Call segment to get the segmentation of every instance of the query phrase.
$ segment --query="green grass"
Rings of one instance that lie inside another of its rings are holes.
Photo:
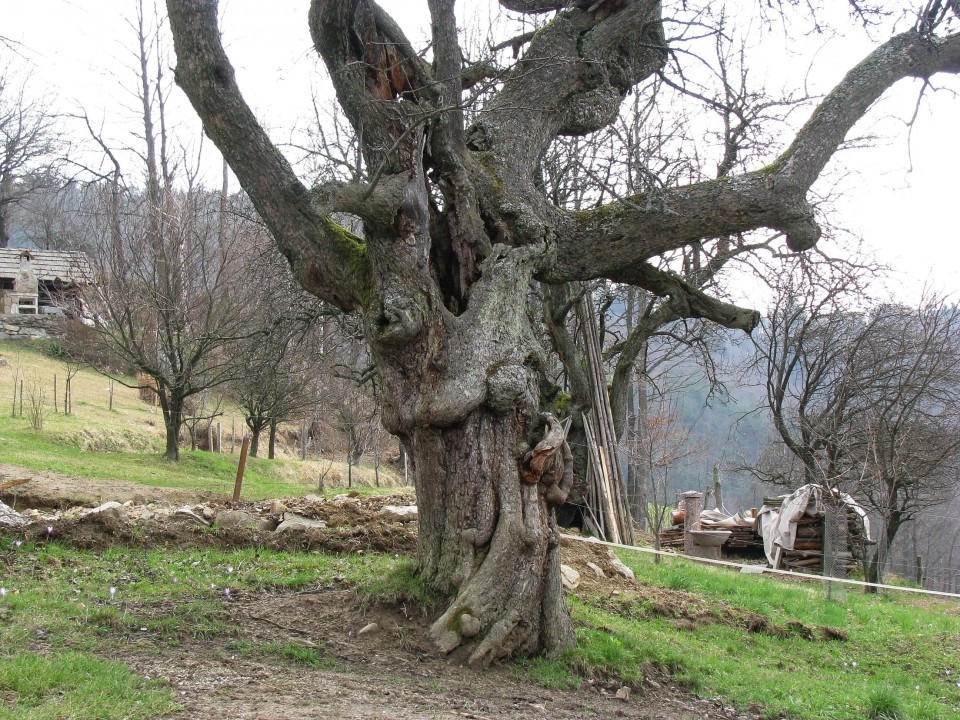
[[[681,587],[696,594],[706,605],[760,614],[779,627],[798,621],[811,628],[827,626],[844,631],[848,640],[808,640],[793,632],[784,637],[750,632],[736,624],[715,622],[681,626],[672,619],[610,609],[611,597],[571,599],[580,645],[559,658],[537,658],[519,662],[512,671],[551,688],[572,689],[587,676],[639,685],[652,665],[695,691],[744,708],[753,704],[766,719],[782,715],[800,720],[852,719],[947,720],[960,712],[960,608],[954,604],[889,595],[869,596],[849,591],[844,605],[826,601],[820,585],[788,583],[670,560],[656,566],[644,556],[623,553],[641,583],[662,587]],[[172,551],[119,548],[100,553],[73,549],[54,542],[0,548],[0,585],[9,591],[0,601],[0,697],[17,697],[16,718],[70,716],[60,704],[99,693],[106,699],[100,717],[134,717],[147,716],[172,701],[168,690],[127,676],[119,664],[84,676],[84,669],[122,646],[161,649],[197,637],[234,652],[316,668],[333,668],[336,662],[321,648],[305,643],[251,642],[231,619],[228,604],[245,593],[289,591],[333,584],[352,587],[362,607],[383,603],[416,607],[443,603],[416,578],[411,559],[372,554],[334,557],[317,553],[283,553],[260,549]],[[122,705],[108,684],[95,691],[85,685],[103,680],[134,687],[137,706]],[[41,689],[32,689],[22,678],[28,663],[50,664],[49,669],[29,673]]]
[[[45,655],[22,653],[0,655],[0,717],[21,720],[58,720],[62,718],[152,718],[174,711],[176,707],[169,692],[156,683],[142,680],[120,663],[101,660],[86,654],[68,651]]]
[[[804,639],[801,633],[786,633],[785,637],[750,632],[734,624],[710,622],[685,627],[660,616],[634,619],[610,611],[608,598],[575,598],[571,604],[578,627],[579,646],[562,657],[564,666],[582,676],[614,677],[627,682],[638,681],[649,664],[661,668],[692,689],[707,695],[719,695],[741,707],[760,706],[764,717],[785,716],[813,720],[851,720],[869,717],[891,720],[951,719],[960,716],[960,605],[894,595],[866,595],[848,590],[844,604],[827,601],[820,585],[783,582],[675,560],[655,564],[648,557],[625,551],[621,556],[642,583],[694,593],[719,608],[727,607],[762,615],[781,629],[796,621],[814,629],[825,626],[846,632],[847,640]]]
[[[100,552],[78,550],[56,542],[12,544],[4,537],[0,551],[0,635],[0,718],[153,718],[176,709],[170,688],[138,678],[121,663],[105,660],[114,650],[133,647],[154,652],[195,637],[221,644],[229,651],[320,669],[334,668],[337,661],[322,648],[295,643],[251,642],[243,638],[243,629],[231,619],[228,605],[243,594],[294,590],[335,583],[354,587],[357,597],[367,602],[422,602],[428,599],[408,560],[380,555],[329,556],[317,553],[284,553],[258,549],[177,551],[118,548]]]
[[[66,368],[62,362],[49,358],[29,343],[0,341],[0,353],[10,364],[0,367],[0,462],[22,466],[35,471],[54,471],[74,476],[95,479],[118,479],[150,486],[232,493],[239,455],[182,450],[179,463],[163,459],[163,420],[159,410],[141,402],[135,389],[114,385],[113,410],[109,409],[108,378],[90,369],[81,370],[72,380],[73,414],[64,416],[62,399]],[[341,463],[278,457],[274,460],[250,457],[247,462],[243,490],[244,498],[264,499],[316,492],[318,477],[327,470],[327,485],[343,484],[347,475]],[[47,413],[42,431],[33,429],[28,418],[30,386],[44,389]],[[354,468],[353,475],[362,492],[374,492],[372,468]],[[24,416],[12,417],[15,378],[24,380]],[[383,484],[395,486],[398,478],[387,468],[381,467]],[[241,417],[235,421],[238,435],[245,431]],[[54,376],[57,376],[57,408],[53,402]],[[224,434],[229,436],[229,421],[225,421]],[[265,449],[266,438],[260,438]]]
[[[337,667],[337,661],[319,649],[292,642],[282,643],[254,643],[244,640],[228,644],[228,650],[240,654],[255,656],[273,657],[296,664],[318,669],[333,669]]]

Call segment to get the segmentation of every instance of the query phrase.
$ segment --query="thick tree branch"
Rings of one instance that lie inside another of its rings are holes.
[[[558,134],[585,134],[609,124],[618,112],[621,99],[633,86],[660,68],[667,57],[660,27],[660,4],[652,0],[636,0],[611,15],[591,13],[575,8],[560,13],[534,36],[523,57],[506,77],[502,91],[489,103],[468,133],[468,143],[475,150],[491,150],[517,167],[519,177],[530,177],[539,158]],[[527,12],[548,11],[547,3],[529,3],[510,3],[505,6]]]
[[[558,245],[557,263],[542,278],[551,282],[602,277],[622,280],[634,273],[643,273],[642,263],[649,258],[700,240],[767,227],[785,232],[789,248],[797,252],[811,248],[821,235],[805,196],[848,132],[883,92],[904,77],[928,77],[939,72],[960,73],[960,34],[944,38],[926,37],[912,31],[893,37],[854,68],[820,104],[787,151],[770,167],[740,176],[718,179],[664,191],[656,195],[636,195],[591,211],[570,214]]]
[[[863,117],[871,105],[888,89],[897,82],[908,77],[926,79],[937,73],[960,73],[960,34],[944,37],[926,36],[912,30],[892,38],[875,50],[849,72],[837,86],[819,105],[786,152],[777,160],[778,176],[806,189],[814,182],[855,123]]]
[[[290,263],[295,276],[305,289],[345,310],[351,310],[360,304],[366,279],[367,267],[363,243],[328,218],[313,211],[309,190],[298,180],[289,164],[270,140],[243,99],[235,79],[234,71],[222,47],[217,26],[217,2],[201,0],[168,0],[167,7],[177,56],[176,79],[203,122],[204,128],[226,159]]]

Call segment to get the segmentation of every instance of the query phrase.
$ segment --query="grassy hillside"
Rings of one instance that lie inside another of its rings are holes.
[[[0,341],[0,357],[6,358],[6,365],[0,363],[0,463],[19,465],[38,471],[54,471],[79,477],[119,479],[147,485],[231,493],[239,455],[184,451],[178,464],[162,459],[163,421],[160,410],[141,401],[136,390],[114,381],[112,410],[110,406],[110,379],[90,369],[82,369],[72,380],[72,414],[64,415],[63,397],[67,365],[40,352],[42,345]],[[282,457],[271,462],[263,458],[250,458],[245,475],[244,496],[253,499],[316,492],[321,475],[327,487],[346,483],[346,466],[341,462],[315,459],[304,461]],[[223,417],[224,449],[230,449],[231,426],[236,427],[237,447],[244,428],[242,416]],[[354,484],[374,485],[373,468],[362,467],[353,471]],[[31,407],[34,402],[43,408],[42,430],[31,426]],[[381,484],[396,485],[399,479],[387,468],[380,468]],[[20,416],[20,381],[23,388],[23,412]],[[54,403],[54,386],[58,395]]]

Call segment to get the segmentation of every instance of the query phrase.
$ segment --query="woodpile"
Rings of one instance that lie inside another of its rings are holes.
[[[780,550],[778,567],[799,572],[818,573],[823,572],[824,534],[824,517],[803,516],[797,522],[796,539],[793,550]],[[837,553],[837,567],[844,567],[847,574],[855,572],[858,568],[854,553],[861,554],[864,546],[863,525],[858,515],[852,510],[847,510],[847,548]]]
[[[701,527],[705,530],[728,530],[732,533],[730,537],[723,545],[723,550],[735,550],[740,551],[751,550],[757,550],[762,553],[763,551],[763,538],[757,534],[754,527],[745,527],[739,526],[729,527],[719,526],[707,522],[703,522]]]
[[[684,529],[682,521],[680,524],[664,529],[660,534],[660,545],[661,549],[673,549],[682,551],[684,547]]]

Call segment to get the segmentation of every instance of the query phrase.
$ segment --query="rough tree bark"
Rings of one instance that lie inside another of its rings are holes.
[[[475,663],[565,648],[575,640],[559,579],[559,545],[553,510],[568,486],[564,447],[556,448],[554,467],[534,466],[528,452],[551,433],[552,423],[541,416],[537,391],[542,352],[525,312],[529,282],[557,283],[602,277],[672,294],[699,316],[730,323],[753,314],[710,298],[653,270],[647,259],[700,239],[765,227],[782,230],[793,250],[810,248],[820,235],[805,193],[849,129],[884,89],[901,77],[960,69],[960,40],[907,33],[889,41],[859,65],[824,102],[776,165],[747,175],[667,190],[654,211],[640,195],[587,212],[570,213],[552,206],[534,183],[537,163],[554,137],[588,133],[612,122],[627,91],[662,66],[666,58],[659,3],[647,0],[561,9],[530,41],[520,59],[502,74],[499,89],[467,128],[463,110],[464,60],[458,45],[453,0],[430,0],[433,64],[419,57],[394,21],[371,0],[313,0],[308,17],[313,40],[332,77],[339,102],[361,139],[369,182],[308,188],[299,181],[243,101],[216,27],[217,6],[214,0],[167,0],[177,55],[176,77],[306,289],[344,309],[362,311],[367,339],[382,380],[384,427],[400,437],[413,462],[420,514],[420,570],[425,580],[454,597],[431,631],[440,646]],[[334,211],[356,214],[364,223],[363,241],[329,219]],[[503,7],[530,13],[559,9],[567,3],[501,0]]]

